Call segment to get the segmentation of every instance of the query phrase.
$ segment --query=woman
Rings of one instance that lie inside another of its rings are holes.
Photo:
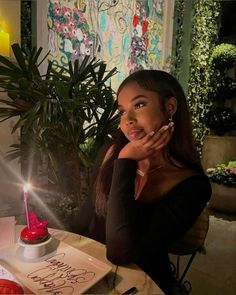
[[[105,239],[108,260],[116,264],[122,264],[133,262],[140,266],[163,290],[167,294],[171,294],[174,282],[172,276],[168,253],[169,246],[191,228],[201,213],[211,195],[211,189],[208,179],[204,174],[192,138],[190,117],[185,96],[181,87],[174,77],[164,71],[152,70],[142,70],[132,74],[121,83],[117,93],[117,104],[120,115],[119,136],[107,152],[99,173],[96,186],[96,211],[99,216],[103,216],[105,223]]]

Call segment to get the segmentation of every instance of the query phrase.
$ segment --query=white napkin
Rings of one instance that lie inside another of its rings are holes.
[[[8,217],[1,217],[0,220],[0,249],[2,248],[11,246],[15,241],[15,218],[14,216],[10,216]]]
[[[18,283],[19,283],[13,275],[12,273],[11,273],[5,268],[1,265],[0,266],[0,277],[1,279],[5,279],[17,282]]]

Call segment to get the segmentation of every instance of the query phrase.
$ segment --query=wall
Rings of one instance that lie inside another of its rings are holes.
[[[39,0],[41,1],[37,1],[37,44],[38,49],[40,47],[44,48],[43,49],[41,55],[42,57],[46,55],[49,49],[48,46],[48,31],[47,20],[48,8],[48,4],[49,0]],[[45,63],[43,63],[40,69],[42,73],[45,73],[46,72],[47,64]]]
[[[92,0],[88,1],[62,0],[49,0],[48,13],[49,47],[51,53],[49,58],[59,65],[67,66],[69,60],[73,60],[77,59],[82,60],[85,55],[91,55],[103,60],[106,62],[109,68],[117,67],[119,73],[112,80],[114,90],[128,73],[140,68],[165,68],[167,58],[169,57],[171,51],[174,1],[166,0],[116,0],[112,1],[108,0]]]
[[[20,195],[21,187],[19,186],[20,182],[19,178],[20,172],[20,164],[16,161],[10,162],[6,162],[4,158],[8,150],[10,145],[18,142],[18,133],[11,135],[11,129],[14,122],[13,120],[9,120],[0,124],[0,205],[0,217],[10,215],[17,215],[21,214],[21,204]],[[20,41],[20,0],[10,0],[12,1],[4,0],[0,0],[0,23],[4,30],[10,34],[10,43],[12,44]],[[6,99],[6,95],[0,92],[0,99]]]
[[[3,216],[16,215],[20,215],[22,210],[21,205],[21,200],[20,196],[21,192],[20,168],[18,160],[9,162],[5,160],[6,152],[10,150],[10,145],[13,144],[18,143],[19,135],[17,132],[11,135],[11,130],[13,125],[15,121],[13,120],[9,120],[0,124],[0,217]],[[0,99],[5,98],[0,92]]]

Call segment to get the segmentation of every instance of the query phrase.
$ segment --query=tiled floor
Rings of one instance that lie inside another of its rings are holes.
[[[226,215],[211,211],[210,214],[210,224],[205,243],[206,250],[206,254],[197,254],[193,261],[191,266],[185,278],[191,282],[192,288],[191,295],[232,295],[236,294],[236,215]],[[181,257],[181,265],[185,263],[188,257]]]

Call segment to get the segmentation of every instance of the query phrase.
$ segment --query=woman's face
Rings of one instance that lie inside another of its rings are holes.
[[[117,98],[118,104],[118,109],[120,113],[120,128],[129,141],[140,139],[152,131],[157,131],[162,125],[167,123],[166,121],[166,117],[163,112],[160,104],[159,95],[155,92],[147,90],[140,86],[139,86],[137,82],[130,82],[121,90]]]

